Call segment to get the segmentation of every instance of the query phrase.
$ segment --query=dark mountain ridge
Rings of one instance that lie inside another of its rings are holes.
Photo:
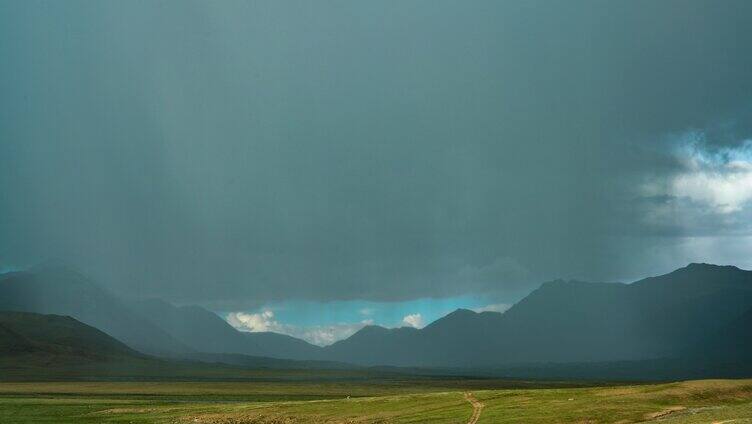
[[[144,353],[156,355],[185,355],[193,352],[190,348],[134,312],[125,302],[103,289],[79,272],[65,267],[42,267],[27,271],[7,273],[0,275],[0,310],[65,315],[71,316],[84,323],[97,328],[121,341],[130,347]]]
[[[323,359],[321,348],[290,336],[268,332],[240,332],[214,313],[197,306],[175,306],[158,299],[130,302],[134,310],[153,324],[169,334],[185,345],[198,352],[222,354],[238,354],[279,358],[304,360]]]
[[[251,333],[238,331],[214,313],[197,306],[176,306],[158,299],[132,301],[122,299],[103,289],[78,271],[66,267],[54,266],[44,266],[25,271],[0,274],[0,310],[68,315],[104,331],[137,351],[152,355],[170,358],[214,360],[209,354],[233,354],[242,356],[227,356],[235,362],[252,363],[257,359],[241,358],[245,356],[301,360],[324,360],[321,348],[290,336],[273,333]]]
[[[0,311],[0,357],[7,359],[12,358],[18,365],[32,359],[39,362],[50,363],[70,362],[75,363],[110,360],[116,358],[140,358],[144,356],[101,331],[67,316],[34,314],[36,313]]]
[[[306,370],[328,370],[352,368],[350,365],[319,361],[298,361],[243,355],[194,353],[191,359],[165,359],[141,354],[101,331],[68,316],[8,311],[0,311],[0,381],[12,380],[45,381],[55,380],[132,379],[139,380],[166,379],[212,379],[259,378],[252,370],[265,369]]]
[[[416,366],[489,367],[514,364],[634,361],[680,357],[732,323],[752,307],[752,272],[733,267],[704,264],[691,264],[671,273],[641,280],[632,284],[614,283],[592,283],[559,280],[545,283],[504,313],[458,310],[413,333],[410,337],[402,337],[399,333],[378,332],[368,328],[327,348],[331,359],[348,360],[368,365]]]
[[[0,309],[23,310],[71,315],[114,336],[136,350],[168,357],[254,366],[260,357],[352,363],[363,366],[382,366],[487,369],[546,366],[548,370],[571,370],[554,364],[629,364],[633,368],[642,363],[661,364],[665,361],[692,361],[708,357],[739,360],[752,359],[752,349],[747,341],[752,318],[752,272],[729,266],[692,264],[667,274],[644,279],[631,284],[555,280],[543,284],[504,313],[457,310],[420,329],[367,326],[350,337],[323,348],[281,334],[239,332],[216,314],[196,306],[175,306],[159,300],[128,302],[117,299],[77,273],[37,270],[0,276]],[[12,331],[0,327],[0,334],[13,345],[25,346]]]

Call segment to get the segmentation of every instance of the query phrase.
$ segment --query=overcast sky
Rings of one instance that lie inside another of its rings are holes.
[[[631,280],[700,261],[752,266],[752,1],[320,1],[191,2],[187,1],[2,1],[0,14],[0,269],[19,269],[50,260],[76,265],[115,292],[136,296],[158,296],[177,303],[199,303],[219,311],[260,311],[263,305],[327,301],[403,302],[434,298],[482,298],[490,304],[507,304],[546,280],[562,277],[599,281]]]

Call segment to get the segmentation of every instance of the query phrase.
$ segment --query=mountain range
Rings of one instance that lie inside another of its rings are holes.
[[[159,299],[150,299],[130,302],[131,309],[140,316],[145,318],[161,330],[167,332],[181,343],[196,352],[240,354],[302,360],[323,359],[322,348],[290,336],[271,332],[242,332],[237,330],[216,314],[198,306],[175,306]]]
[[[135,351],[164,357],[252,366],[262,357],[316,361],[310,366],[337,367],[342,365],[480,369],[551,369],[552,364],[591,364],[588,369],[609,371],[612,367],[594,364],[613,364],[672,361],[688,371],[697,363],[725,363],[752,359],[752,272],[729,266],[692,264],[671,273],[630,283],[594,283],[559,280],[545,283],[505,312],[475,312],[461,308],[420,329],[367,326],[346,339],[322,348],[282,334],[240,332],[214,313],[197,306],[175,306],[158,299],[132,301],[121,299],[103,289],[80,273],[66,268],[41,268],[0,275],[0,310],[69,315],[110,335]]]
[[[12,360],[17,364],[35,361],[47,364],[56,363],[82,363],[134,357],[143,358],[144,356],[96,328],[83,324],[68,316],[44,315],[32,313],[0,311],[0,357]]]
[[[275,333],[259,333],[239,332],[214,313],[197,306],[186,306],[178,307],[158,299],[136,300],[122,299],[102,288],[78,271],[65,267],[54,266],[37,268],[27,271],[0,274],[0,311],[24,311],[45,314],[69,315],[87,324],[100,329],[138,351],[151,355],[175,358],[206,357],[205,353],[227,353],[288,359],[320,359],[319,347],[289,336]]]
[[[708,340],[727,331],[726,339],[733,339],[732,335],[752,328],[738,321],[752,310],[752,272],[729,266],[692,264],[665,275],[644,279],[631,284],[560,281],[545,283],[504,313],[457,310],[420,330],[367,327],[349,338],[328,347],[329,359],[341,360],[345,358],[354,363],[404,366],[466,366],[481,367],[528,363],[602,362],[682,357],[694,352]]]

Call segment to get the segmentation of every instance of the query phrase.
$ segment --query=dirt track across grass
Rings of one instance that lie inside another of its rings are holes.
[[[481,414],[484,405],[479,401],[475,398],[471,392],[465,393],[465,398],[473,407],[473,412],[467,424],[477,424]]]

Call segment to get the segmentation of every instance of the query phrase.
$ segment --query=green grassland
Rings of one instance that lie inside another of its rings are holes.
[[[537,383],[496,380],[426,379],[382,379],[373,380],[267,381],[223,382],[16,382],[0,383],[0,423],[210,423],[467,423],[474,411],[464,394],[470,392],[483,405],[478,423],[625,423],[658,421],[669,423],[752,423],[752,380],[707,380],[662,384],[583,387],[567,387],[561,383]]]

